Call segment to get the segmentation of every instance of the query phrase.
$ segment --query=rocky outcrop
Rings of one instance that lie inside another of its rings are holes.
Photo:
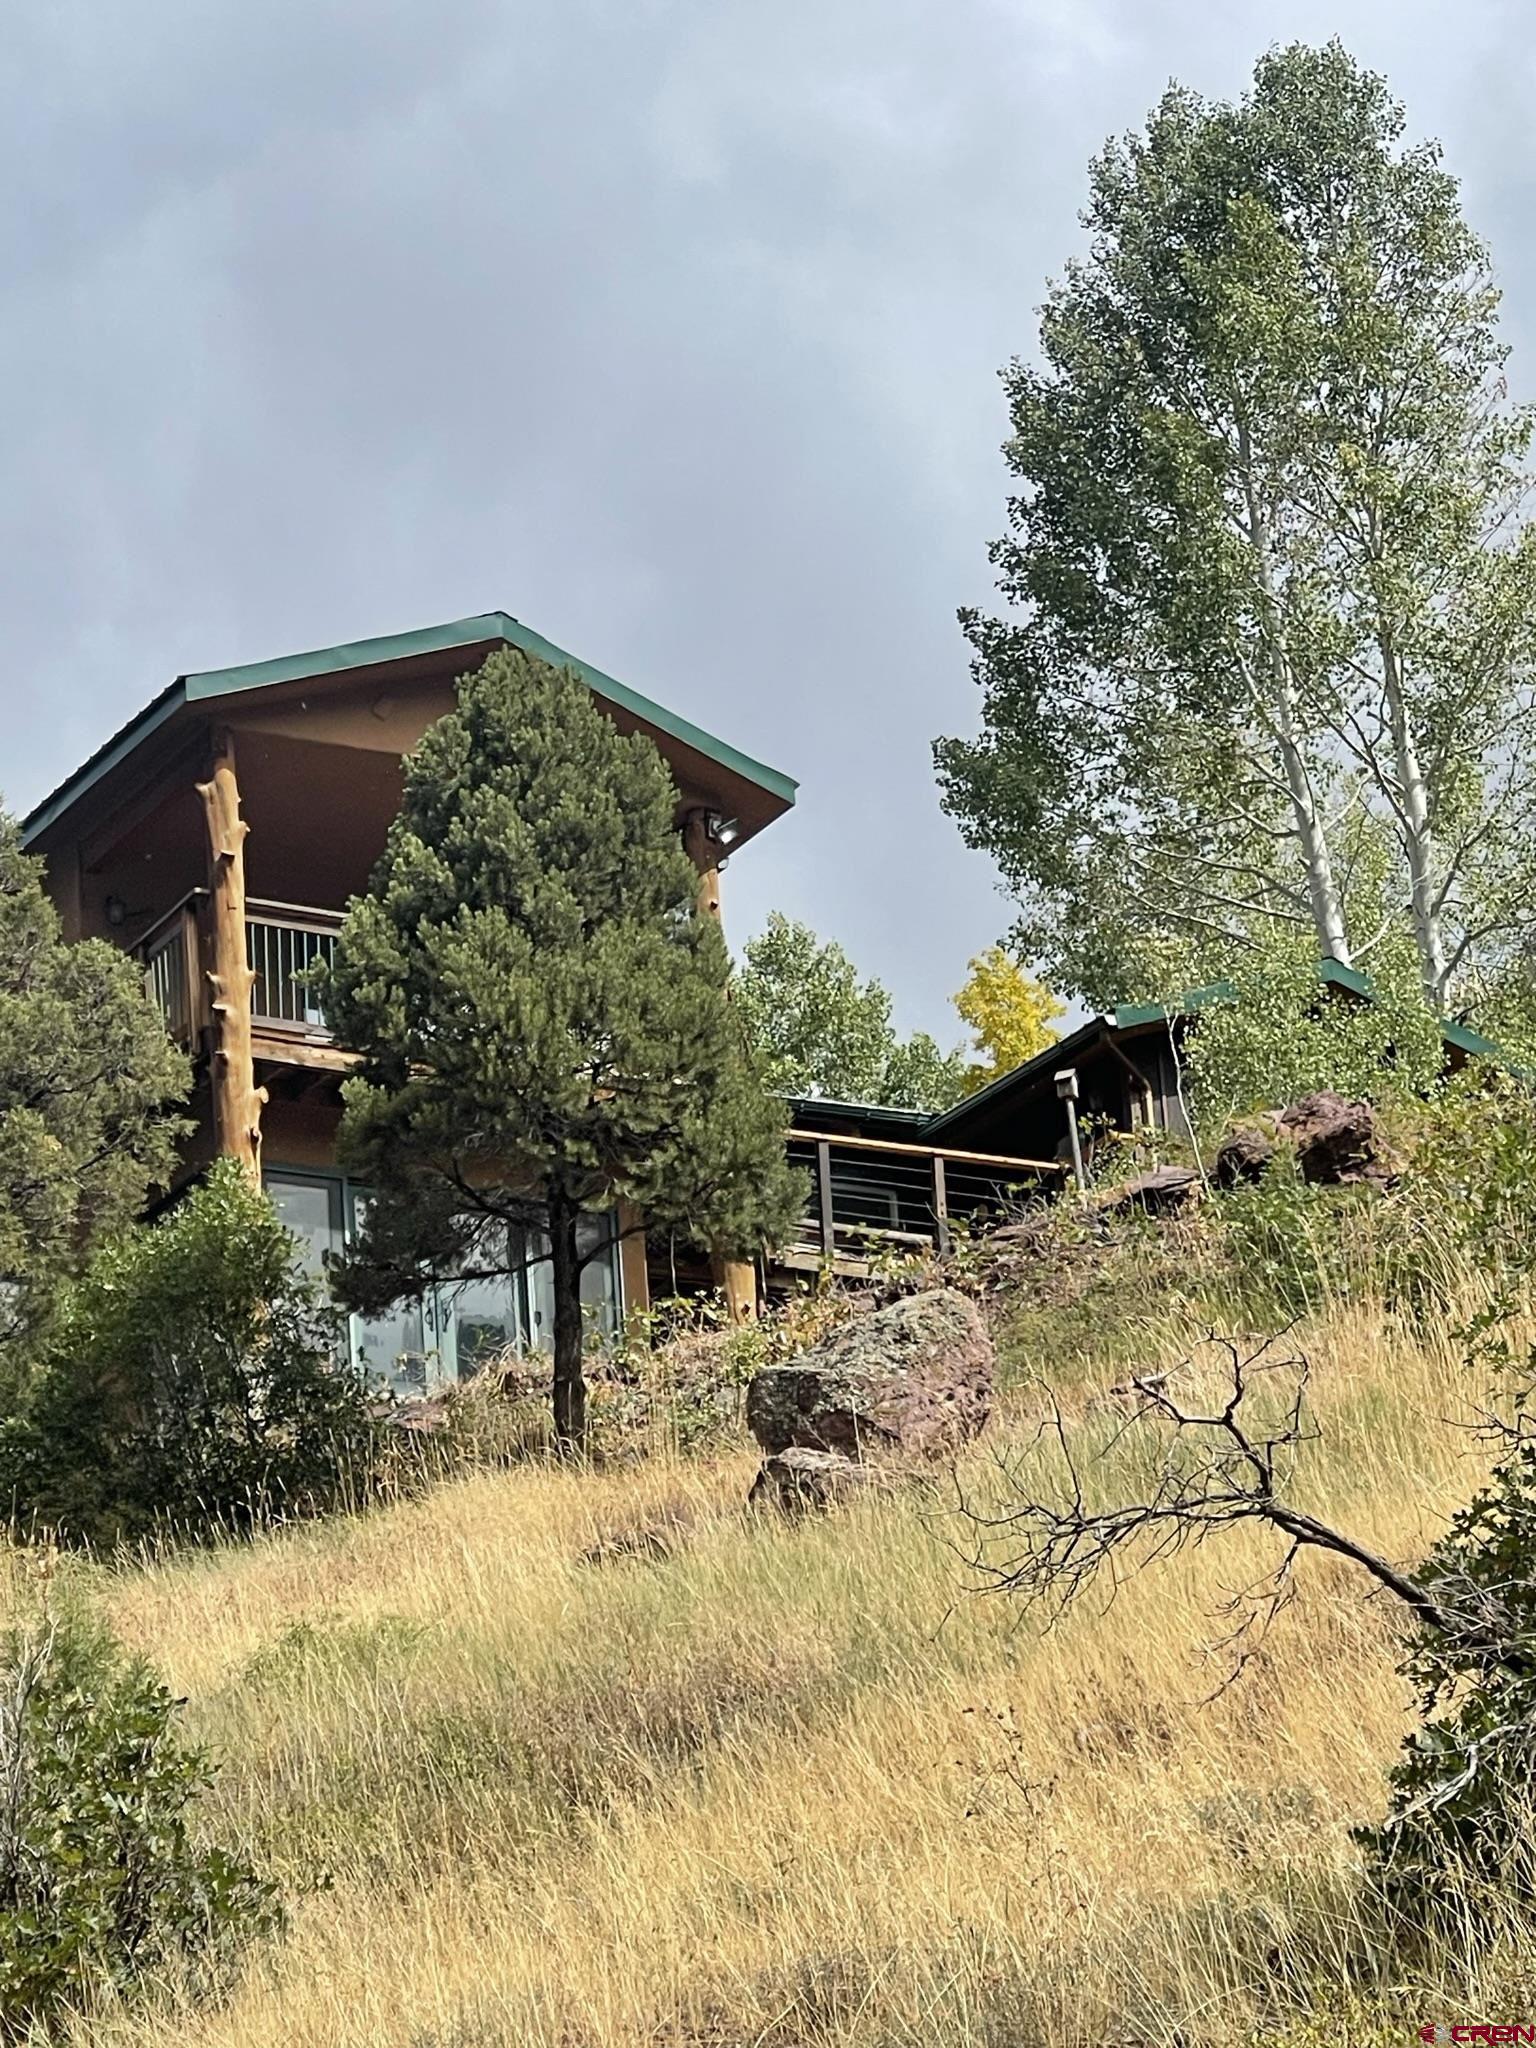
[[[1213,1178],[1218,1187],[1225,1190],[1260,1181],[1276,1153],[1276,1144],[1269,1132],[1257,1125],[1242,1125],[1228,1133],[1219,1146],[1213,1166]]]
[[[1123,1215],[1133,1211],[1154,1215],[1178,1214],[1199,1200],[1203,1191],[1200,1176],[1195,1169],[1170,1165],[1157,1168],[1109,1192],[1098,1205],[1105,1216]]]
[[[755,1374],[747,1391],[746,1418],[754,1437],[771,1457],[795,1448],[840,1454],[863,1463],[893,1455],[930,1456],[960,1447],[978,1434],[990,1413],[994,1371],[994,1346],[975,1303],[955,1290],[944,1289],[904,1298],[842,1327],[800,1358]]]
[[[795,1514],[824,1511],[891,1482],[888,1472],[837,1453],[792,1447],[766,1459],[750,1491],[749,1505]]]
[[[1280,1114],[1277,1127],[1280,1135],[1295,1145],[1298,1167],[1304,1179],[1319,1186],[1390,1182],[1402,1169],[1402,1161],[1384,1138],[1375,1110],[1365,1101],[1351,1101],[1331,1091],[1319,1091],[1301,1098]]]

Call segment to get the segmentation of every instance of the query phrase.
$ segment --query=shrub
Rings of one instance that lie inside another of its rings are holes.
[[[1536,1761],[1536,1484],[1536,1442],[1523,1415],[1513,1426],[1489,1483],[1458,1513],[1416,1577],[1460,1624],[1454,1634],[1422,1628],[1404,1667],[1419,1692],[1421,1716],[1392,1774],[1387,1819],[1359,1835],[1390,1898],[1413,1926],[1433,1926],[1449,1914],[1463,1922],[1506,1911],[1511,1902],[1536,1897],[1536,1837],[1532,1830]]]
[[[1189,1037],[1186,1054],[1190,1085],[1202,1129],[1214,1133],[1228,1117],[1287,1103],[1324,1087],[1380,1104],[1416,1101],[1436,1088],[1443,1056],[1440,1022],[1423,1002],[1413,950],[1397,933],[1372,960],[1370,1001],[1333,988],[1322,982],[1313,945],[1303,937],[1272,932],[1236,962],[1231,981],[1232,999],[1206,1007]]]
[[[196,1803],[212,1779],[205,1757],[180,1742],[174,1724],[178,1703],[145,1665],[123,1657],[104,1633],[78,1621],[56,1619],[12,1632],[0,1646],[0,2040],[18,2040],[52,2027],[69,2012],[101,1993],[132,1995],[158,1969],[181,1964],[206,1979],[236,1938],[270,1931],[282,1918],[272,1888],[229,1852],[202,1840],[194,1826]]]
[[[323,1509],[369,1468],[375,1434],[361,1376],[345,1363],[340,1323],[297,1264],[297,1247],[266,1199],[227,1160],[160,1222],[130,1230],[101,1251],[62,1304],[53,1339],[18,1416],[0,1436],[0,1466],[16,1513],[74,1538],[106,1545],[166,1527],[195,1532],[245,1529],[258,1521]]]

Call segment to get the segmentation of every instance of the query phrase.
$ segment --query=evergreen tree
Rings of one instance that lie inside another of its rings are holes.
[[[12,1370],[22,1340],[37,1333],[61,1282],[78,1270],[94,1244],[135,1217],[152,1188],[167,1183],[183,1121],[174,1113],[189,1084],[187,1063],[166,1038],[162,1020],[145,992],[142,970],[119,950],[100,940],[68,945],[42,883],[41,862],[24,854],[16,823],[0,813],[0,1367]]]
[[[798,1214],[798,1192],[785,1162],[782,1110],[767,1095],[726,991],[728,959],[717,923],[696,909],[696,876],[675,829],[676,790],[651,740],[619,732],[576,678],[510,649],[460,681],[458,708],[432,727],[405,764],[404,802],[366,896],[350,905],[326,1002],[339,1038],[364,1056],[361,1071],[347,1082],[340,1151],[346,1167],[376,1190],[362,1233],[337,1279],[347,1304],[367,1314],[433,1283],[517,1272],[527,1240],[547,1234],[553,1293],[554,1411],[557,1440],[578,1447],[585,1432],[581,1275],[580,1214],[627,1198],[647,1217],[727,1256],[755,1253]]]

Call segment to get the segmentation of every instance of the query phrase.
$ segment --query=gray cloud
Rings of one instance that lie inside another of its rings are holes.
[[[802,808],[731,867],[725,907],[738,939],[777,905],[837,936],[895,989],[903,1022],[954,1035],[946,999],[1008,911],[934,802],[927,743],[975,721],[955,606],[988,596],[985,545],[1002,521],[1000,363],[1033,344],[1033,306],[1076,244],[1087,157],[1109,131],[1136,123],[1172,73],[1210,92],[1233,91],[1268,42],[1338,33],[1406,97],[1415,129],[1441,134],[1505,276],[1516,388],[1531,392],[1536,272],[1525,246],[1533,176],[1526,21],[1514,4],[1287,0],[949,0],[268,0],[145,0],[128,10],[66,0],[18,9],[0,32],[0,237],[7,288],[0,357],[6,423],[0,533],[6,639],[0,784],[24,808],[172,675],[499,606],[803,780]]]

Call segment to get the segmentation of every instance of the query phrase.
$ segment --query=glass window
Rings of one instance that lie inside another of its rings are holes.
[[[354,1315],[351,1320],[353,1358],[372,1379],[404,1399],[427,1391],[443,1378],[439,1350],[431,1343],[421,1300],[400,1302],[381,1315],[369,1318]],[[356,1236],[363,1224],[369,1200],[368,1192],[348,1185],[349,1235]]]
[[[265,1187],[280,1220],[299,1241],[301,1260],[305,1271],[317,1277],[323,1276],[325,1256],[342,1250],[342,1186],[337,1180],[284,1174],[265,1175]]]
[[[443,1332],[444,1354],[459,1381],[469,1379],[502,1353],[525,1350],[527,1341],[526,1298],[522,1274],[516,1270],[517,1260],[509,1256],[507,1228],[498,1222],[486,1225],[481,1240],[467,1255],[464,1264],[489,1268],[499,1265],[507,1269],[483,1278],[470,1279],[438,1289],[438,1313]]]
[[[581,1296],[589,1331],[607,1338],[616,1335],[619,1324],[619,1298],[616,1220],[614,1211],[584,1213],[578,1223],[578,1248],[588,1262],[582,1267]]]
[[[588,1336],[608,1338],[618,1331],[620,1306],[615,1215],[610,1212],[584,1212],[578,1220],[577,1235],[578,1251],[586,1261],[581,1270],[580,1292]],[[549,1349],[553,1341],[553,1288],[547,1234],[528,1233],[526,1240],[530,1348]]]
[[[349,1318],[351,1354],[371,1379],[404,1398],[424,1393],[450,1379],[468,1380],[504,1351],[547,1351],[553,1342],[553,1303],[547,1234],[493,1226],[494,1238],[466,1262],[489,1266],[505,1260],[507,1272],[431,1289],[423,1301],[405,1301],[377,1318]],[[323,1277],[327,1255],[338,1255],[363,1226],[370,1193],[336,1178],[274,1171],[263,1178],[279,1217],[298,1240],[304,1270]],[[620,1321],[619,1267],[614,1214],[585,1213],[578,1223],[578,1246],[585,1260],[579,1285],[588,1335],[595,1338],[615,1335]]]

